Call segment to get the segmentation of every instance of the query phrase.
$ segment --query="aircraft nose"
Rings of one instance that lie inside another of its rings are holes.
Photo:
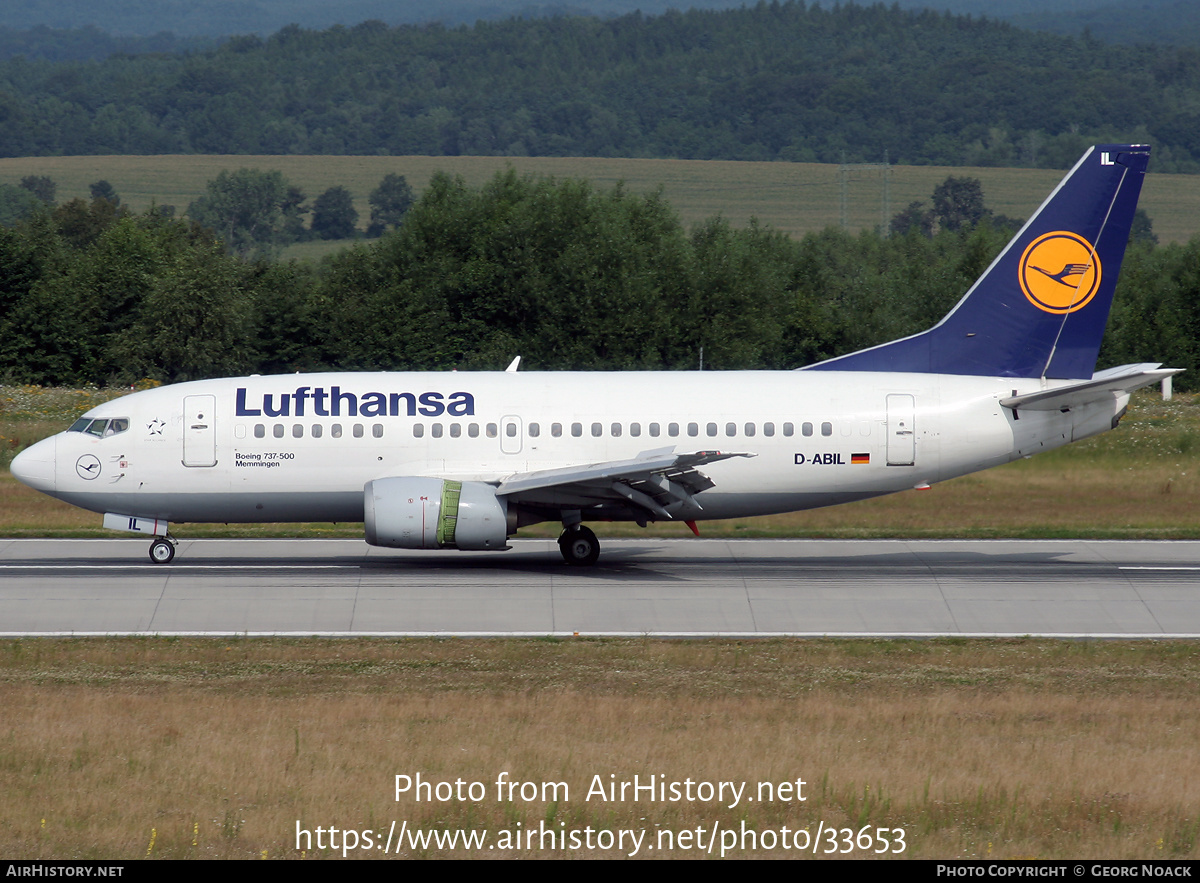
[[[53,493],[55,489],[55,463],[56,439],[52,437],[36,443],[18,454],[11,463],[10,470],[17,479],[31,488],[47,493]]]

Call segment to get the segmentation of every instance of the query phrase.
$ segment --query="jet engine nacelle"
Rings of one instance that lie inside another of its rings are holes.
[[[492,486],[479,482],[463,482],[434,478],[410,477],[393,477],[374,480],[366,484],[364,491],[365,539],[370,545],[414,549],[456,548],[462,550],[502,550],[507,548],[508,522],[506,501],[497,497]]]

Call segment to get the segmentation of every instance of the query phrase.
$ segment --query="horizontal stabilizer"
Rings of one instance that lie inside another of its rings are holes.
[[[1117,367],[1098,372],[1092,379],[1056,388],[1006,397],[999,401],[1005,408],[1041,411],[1067,410],[1115,396],[1127,394],[1181,372],[1185,369],[1163,368],[1157,363],[1144,363]]]

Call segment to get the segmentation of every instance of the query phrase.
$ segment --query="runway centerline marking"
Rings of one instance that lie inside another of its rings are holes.
[[[1119,565],[1118,570],[1137,570],[1160,571],[1200,571],[1200,566],[1170,566],[1132,565]]]

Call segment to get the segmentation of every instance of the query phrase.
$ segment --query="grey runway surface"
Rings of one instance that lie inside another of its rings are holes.
[[[505,553],[408,552],[370,548],[360,540],[182,540],[173,565],[149,564],[145,540],[0,540],[0,634],[415,635],[771,635],[1200,637],[1200,542],[1029,541],[607,540],[597,567],[580,569],[563,564],[553,540],[516,540]]]

